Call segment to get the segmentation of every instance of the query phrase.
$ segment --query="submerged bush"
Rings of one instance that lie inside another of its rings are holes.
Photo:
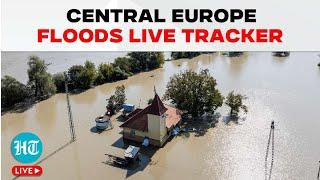
[[[240,110],[243,110],[246,114],[248,111],[248,109],[246,105],[245,106],[243,101],[248,98],[247,97],[243,95],[239,94],[235,94],[233,90],[232,92],[229,93],[226,99],[226,100],[225,104],[230,107],[230,115],[236,115],[238,114]]]

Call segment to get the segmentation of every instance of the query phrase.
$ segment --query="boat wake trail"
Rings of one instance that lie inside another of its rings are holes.
[[[274,161],[274,123],[272,122],[268,139],[267,147],[266,151],[265,162],[265,180],[271,180],[272,173]],[[268,159],[271,158],[270,165],[268,168]],[[271,157],[269,157],[269,154],[271,150]]]

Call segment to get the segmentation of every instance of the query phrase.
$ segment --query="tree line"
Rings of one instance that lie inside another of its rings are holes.
[[[7,108],[11,107],[17,103],[23,102],[27,100],[31,100],[35,101],[45,99],[53,95],[58,92],[65,92],[65,81],[68,80],[68,86],[70,90],[85,90],[97,85],[103,84],[109,82],[126,79],[134,74],[144,71],[152,70],[161,67],[164,62],[164,54],[161,52],[130,52],[125,56],[116,58],[113,63],[102,63],[96,67],[94,63],[87,61],[82,65],[75,65],[69,68],[66,72],[58,73],[53,75],[47,72],[49,64],[46,64],[44,60],[36,56],[30,56],[28,63],[28,80],[27,84],[24,84],[12,77],[7,75],[2,78],[1,87],[1,108]]]

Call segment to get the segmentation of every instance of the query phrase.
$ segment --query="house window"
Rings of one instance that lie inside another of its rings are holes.
[[[131,130],[130,132],[130,136],[133,137],[135,136],[135,130]]]

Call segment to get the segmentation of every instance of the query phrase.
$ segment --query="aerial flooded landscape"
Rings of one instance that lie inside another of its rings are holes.
[[[37,134],[43,142],[43,152],[37,164],[41,165],[44,173],[38,179],[193,179],[286,179],[291,180],[316,179],[319,167],[320,153],[320,119],[319,115],[320,103],[320,57],[318,52],[284,52],[279,55],[269,52],[224,53],[220,52],[187,54],[175,52],[154,52],[146,55],[135,52],[90,52],[2,52],[2,83],[13,82],[23,89],[18,95],[27,94],[13,102],[9,101],[15,98],[2,97],[2,103],[6,103],[1,115],[2,145],[2,179],[14,179],[10,169],[17,163],[10,151],[10,145],[13,137],[21,132],[32,132]],[[29,69],[41,65],[42,59],[47,69],[41,76]],[[36,78],[42,78],[43,82],[53,81],[44,88],[38,87]],[[138,63],[139,70],[132,67],[126,62]],[[86,74],[94,73],[94,78],[88,81]],[[70,83],[65,83],[65,77],[70,79]],[[2,96],[6,86],[2,85]],[[24,176],[17,179],[29,179]],[[69,93],[65,94],[66,86]]]

